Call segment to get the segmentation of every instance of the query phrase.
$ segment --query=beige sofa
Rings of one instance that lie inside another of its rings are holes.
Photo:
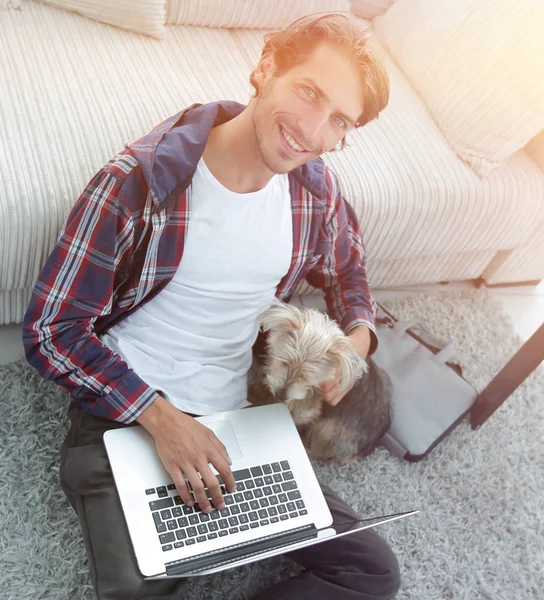
[[[287,23],[301,11],[313,12],[323,8],[349,8],[348,0],[261,1],[262,12],[255,11],[253,0],[217,1],[217,11],[203,11],[197,0],[136,0],[130,3],[130,18],[120,20],[139,33],[97,21],[99,14],[82,15],[32,0],[0,0],[0,117],[3,125],[0,140],[0,323],[21,322],[36,278],[73,203],[94,173],[128,142],[189,104],[227,98],[245,103],[252,92],[248,77],[259,58],[265,30],[238,26],[268,27],[283,9]],[[482,176],[465,158],[437,118],[436,107],[424,97],[392,55],[399,52],[388,37],[395,28],[387,20],[398,3],[424,3],[430,0],[399,0],[382,16],[392,0],[355,0],[350,7],[361,16],[376,19],[367,23],[375,29],[374,43],[385,60],[391,80],[390,103],[377,120],[348,136],[349,148],[323,157],[339,176],[346,196],[359,217],[367,250],[368,274],[372,288],[482,278],[490,284],[519,282],[544,279],[544,151],[539,138],[524,149],[529,138],[518,143]],[[184,23],[237,25],[232,28],[177,24]],[[57,0],[64,5],[92,5],[92,2]],[[240,5],[242,21],[231,12],[234,4]],[[152,8],[154,22],[142,26]],[[229,4],[231,13],[221,14]],[[116,24],[117,14],[108,21]]]

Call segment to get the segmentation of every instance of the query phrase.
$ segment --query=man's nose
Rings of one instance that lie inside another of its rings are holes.
[[[299,128],[304,139],[298,140],[305,148],[314,152],[322,152],[323,140],[325,138],[327,131],[329,116],[323,111],[309,111],[307,115],[304,115],[299,121]]]

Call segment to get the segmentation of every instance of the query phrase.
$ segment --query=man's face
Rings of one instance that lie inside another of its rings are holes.
[[[324,43],[318,46],[308,61],[289,70],[279,77],[275,77],[273,60],[261,61],[259,69],[260,94],[255,100],[253,119],[258,147],[264,164],[274,173],[285,173],[334,148],[338,143],[355,124],[362,111],[362,83],[356,68],[344,52],[335,47]]]

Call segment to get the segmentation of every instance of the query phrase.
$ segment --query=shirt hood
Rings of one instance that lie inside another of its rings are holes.
[[[246,109],[245,105],[232,101],[219,101],[206,104],[194,104],[159,124],[147,134],[124,146],[138,163],[157,210],[174,193],[178,194],[186,189],[190,183],[197,165],[202,155],[212,128],[232,119]],[[317,198],[322,199],[328,191],[324,187],[324,172],[326,168],[321,158],[317,158],[288,173]]]

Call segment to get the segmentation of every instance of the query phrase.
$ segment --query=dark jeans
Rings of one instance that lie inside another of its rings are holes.
[[[103,441],[101,436],[108,429],[128,426],[116,422],[95,417],[80,409],[77,401],[72,401],[69,411],[71,427],[62,448],[60,474],[62,488],[79,519],[84,540],[92,584],[99,600],[163,600],[184,597],[185,579],[144,580],[138,570]],[[278,583],[254,596],[254,600],[318,599],[322,600],[387,599],[394,597],[400,585],[399,568],[395,555],[381,537],[372,529],[290,552],[286,555],[305,568],[302,573]],[[326,485],[321,485],[334,519],[340,521],[361,518]]]

